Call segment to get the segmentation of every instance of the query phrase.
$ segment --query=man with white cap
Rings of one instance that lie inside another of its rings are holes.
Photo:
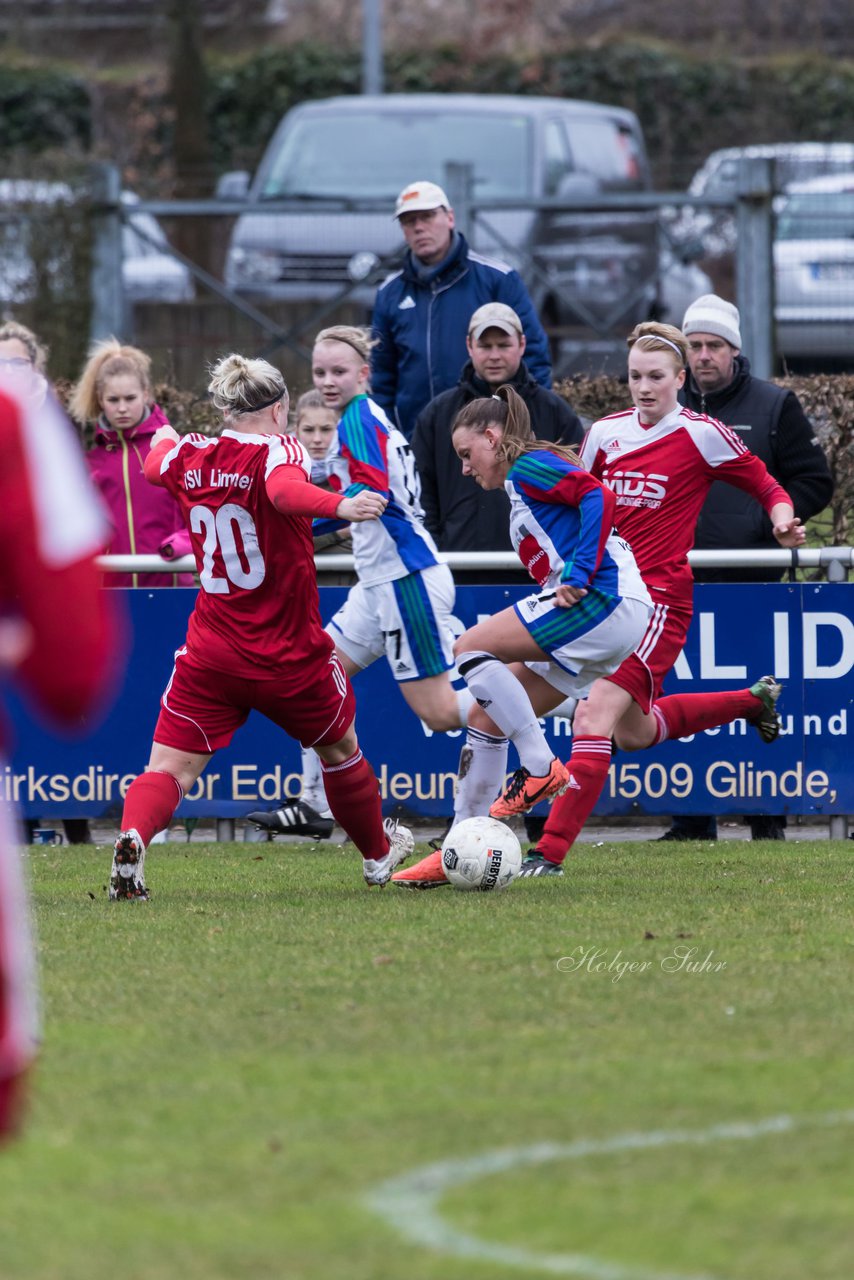
[[[397,198],[394,213],[408,246],[401,269],[387,278],[378,290],[373,316],[373,329],[379,342],[372,355],[371,394],[408,438],[412,437],[418,412],[441,392],[455,385],[466,358],[466,338],[470,316],[477,308],[489,302],[502,302],[512,308],[520,319],[527,344],[526,364],[535,380],[548,389],[551,385],[551,364],[548,341],[520,275],[507,264],[475,253],[455,226],[454,212],[444,191],[435,183],[421,180],[406,187]]]
[[[678,399],[688,408],[724,422],[743,438],[745,445],[764,462],[770,473],[790,494],[795,514],[803,523],[823,509],[831,499],[834,484],[821,444],[795,393],[753,376],[747,358],[741,354],[740,315],[735,305],[714,294],[697,297],[684,314],[682,330],[688,341],[689,375]],[[698,549],[766,548],[776,546],[766,514],[752,497],[730,485],[718,482],[712,486],[698,520],[694,546]],[[717,828],[713,817],[681,816],[661,838],[665,840],[716,839]],[[759,582],[779,580],[779,571],[759,569],[699,570],[694,573],[695,581],[738,581]],[[747,819],[754,839],[784,839],[785,816],[754,815]]]

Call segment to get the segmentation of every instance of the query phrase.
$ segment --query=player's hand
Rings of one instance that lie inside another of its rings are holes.
[[[351,498],[343,498],[336,511],[337,517],[351,523],[363,522],[379,518],[388,504],[388,500],[381,494],[371,490],[363,490]]]
[[[560,584],[555,591],[555,604],[560,607],[569,608],[578,603],[581,599],[587,595],[587,590],[583,588],[578,588],[565,584]]]
[[[178,434],[172,426],[168,424],[163,424],[154,434],[151,439],[151,448],[155,447],[164,440],[168,440],[176,444],[180,438]]]
[[[806,537],[806,531],[799,518],[794,517],[789,520],[773,527],[773,531],[775,538],[782,547],[789,548],[797,548],[804,544]]]

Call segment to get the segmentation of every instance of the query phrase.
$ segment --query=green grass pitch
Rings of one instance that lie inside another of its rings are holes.
[[[146,862],[150,902],[108,904],[104,889],[110,859],[105,849],[34,847],[27,853],[35,899],[46,1036],[23,1136],[0,1153],[0,1278],[8,1280],[464,1280],[568,1274],[599,1280],[843,1280],[850,1275],[854,1004],[851,999],[854,849],[849,841],[663,845],[649,842],[578,846],[564,879],[523,881],[492,895],[365,889],[353,846],[234,843],[154,846]],[[434,1193],[435,1224],[419,1242],[405,1211],[396,1226],[369,1204],[422,1166],[472,1159],[509,1151],[508,1162]],[[520,1165],[512,1152],[544,1142],[570,1148],[584,1141],[590,1152]],[[790,1117],[792,1128],[763,1130],[768,1117]]]

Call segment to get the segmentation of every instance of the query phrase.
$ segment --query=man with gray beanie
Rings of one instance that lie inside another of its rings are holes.
[[[791,496],[796,516],[803,522],[820,512],[832,498],[833,482],[822,447],[795,393],[753,376],[747,358],[741,354],[740,316],[736,306],[715,294],[702,295],[687,308],[681,328],[688,341],[689,373],[678,400],[691,410],[708,415],[730,426]],[[776,546],[765,512],[753,498],[725,483],[713,484],[698,520],[694,546],[698,549],[763,548]],[[779,580],[782,575],[770,568],[695,570],[694,580],[710,582],[761,582]],[[662,840],[716,839],[717,829],[714,817],[678,816]],[[785,817],[749,816],[753,839],[784,839]]]

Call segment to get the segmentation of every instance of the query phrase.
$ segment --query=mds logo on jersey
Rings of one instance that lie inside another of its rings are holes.
[[[612,471],[605,469],[602,474],[603,483],[617,496],[617,505],[644,507],[658,509],[666,496],[666,487],[669,477],[665,475],[626,470],[616,470]]]

